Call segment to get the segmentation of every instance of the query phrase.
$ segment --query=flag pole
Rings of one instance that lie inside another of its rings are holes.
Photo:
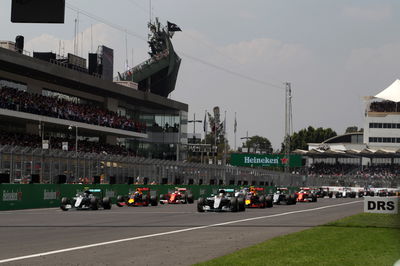
[[[235,113],[234,128],[234,150],[236,153],[236,136],[237,126],[236,115],[236,111]]]
[[[204,139],[204,146],[205,147],[201,148],[201,163],[203,164],[204,160],[203,162],[203,156],[204,148],[207,149],[207,120],[206,122],[207,114],[207,110],[205,110],[205,114],[203,123]]]
[[[223,165],[226,165],[227,157],[227,147],[226,132],[226,117],[227,111],[225,110],[224,126],[224,154]]]

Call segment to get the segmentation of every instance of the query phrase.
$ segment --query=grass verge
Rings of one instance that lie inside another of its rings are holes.
[[[396,261],[400,259],[400,215],[392,215],[364,213],[349,217],[321,226],[316,227],[299,232],[275,238],[265,242],[207,262],[196,264],[201,266],[218,265],[393,265]]]

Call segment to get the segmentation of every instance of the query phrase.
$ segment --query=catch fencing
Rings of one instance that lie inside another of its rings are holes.
[[[80,183],[88,181],[90,184],[95,176],[100,177],[101,183],[112,183],[121,184],[128,183],[151,184],[197,185],[249,185],[272,186],[297,186],[304,185],[305,179],[298,175],[286,174],[282,172],[270,171],[264,169],[204,164],[153,159],[138,157],[125,156],[57,150],[51,150],[36,148],[6,145],[0,145],[0,173],[9,174],[11,183],[27,183],[35,175],[42,184],[51,184],[58,183],[59,176],[65,176],[67,183]]]
[[[25,147],[8,145],[0,145],[0,173],[9,174],[11,183],[28,183],[32,176],[37,176],[41,184],[57,184],[59,176],[65,176],[67,183],[91,183],[96,175],[100,178],[101,183],[107,184],[114,180],[116,184],[136,183],[141,184],[198,185],[226,185],[289,186],[349,186],[400,187],[400,176],[359,176],[355,175],[325,176],[309,176],[298,174],[292,174],[255,168],[215,165],[144,158],[138,157],[91,153],[56,150],[45,150],[38,148]]]

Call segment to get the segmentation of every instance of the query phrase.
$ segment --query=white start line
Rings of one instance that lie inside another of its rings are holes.
[[[80,246],[63,249],[56,250],[45,252],[22,256],[5,259],[0,260],[0,263],[4,263],[33,258],[67,252],[90,248],[113,244],[130,241],[161,236],[174,234],[191,231],[221,226],[244,222],[257,220],[276,217],[294,214],[314,211],[336,207],[340,206],[353,204],[362,202],[364,201],[356,201],[352,202],[338,204],[326,206],[303,210],[294,211],[276,214],[270,215],[237,220],[232,221],[201,226],[171,231],[140,236],[110,241],[103,242]]]

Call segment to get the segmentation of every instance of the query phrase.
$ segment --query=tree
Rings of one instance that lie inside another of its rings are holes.
[[[271,143],[267,138],[256,135],[251,137],[244,143],[243,142],[243,147],[246,147],[255,148],[258,150],[264,151],[267,153],[272,153],[273,150],[272,147]]]
[[[324,129],[320,127],[320,128],[315,129],[311,126],[310,125],[307,129],[303,129],[298,132],[293,133],[293,134],[290,138],[290,150],[292,151],[297,149],[301,149],[305,150],[308,149],[308,143],[320,143],[332,137],[337,136],[337,133],[330,128]],[[282,146],[281,152],[284,152],[285,144],[286,143],[282,143],[281,148]]]
[[[359,131],[357,126],[350,126],[346,128],[345,134],[349,133],[358,132]]]

